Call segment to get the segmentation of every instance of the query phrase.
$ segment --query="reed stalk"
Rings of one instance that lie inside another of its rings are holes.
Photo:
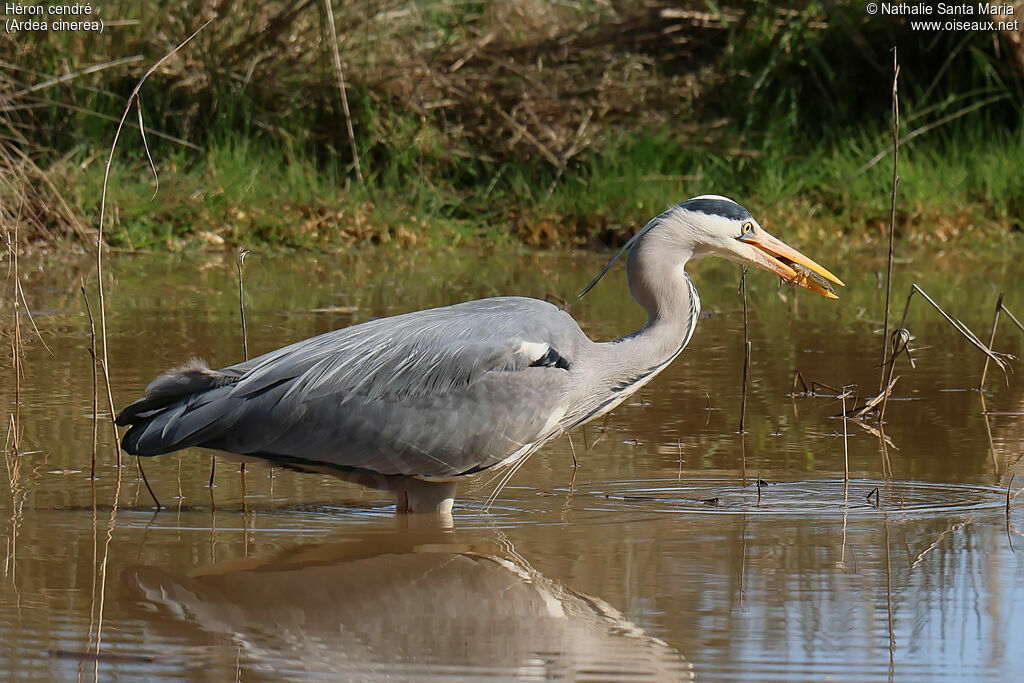
[[[1002,313],[1006,314],[1015,325],[1024,333],[1024,325],[1003,303],[1004,297],[1004,293],[1000,293],[996,304],[988,347],[990,350],[993,346],[1000,315]],[[983,392],[989,366],[990,358],[986,357],[981,378],[979,384],[978,392]]]
[[[881,373],[879,385],[880,394],[886,386],[886,369],[889,358],[889,324],[893,265],[894,257],[894,242],[897,200],[897,194],[900,178],[898,174],[899,135],[898,79],[900,70],[898,62],[897,48],[893,47],[892,116],[893,164],[890,220],[888,240],[888,251],[885,300],[883,322],[883,343]]]
[[[744,359],[742,377],[741,402],[741,406],[738,431],[742,436],[745,428],[745,414],[749,381],[751,349],[752,346],[749,337],[748,309],[745,282],[747,270],[742,268],[739,289],[742,298],[743,310],[744,352]]]
[[[360,184],[364,182],[351,114],[349,106],[341,60],[338,48],[338,39],[331,0],[324,0],[325,11],[328,27],[333,61],[345,119],[348,138],[353,159],[353,163],[357,178]]]
[[[90,480],[95,480],[98,449],[99,418],[98,411],[99,396],[98,391],[98,375],[95,322],[84,279],[80,286],[90,325],[90,344],[89,351],[92,363],[92,430],[91,453]]]
[[[236,260],[236,265],[238,274],[239,294],[239,305],[240,319],[243,353],[243,357],[246,362],[249,358],[248,349],[248,341],[244,302],[244,287],[243,270],[245,257],[251,252],[247,249],[242,249],[239,254]],[[243,492],[245,488],[245,481],[246,465],[243,461],[240,465],[240,471],[242,478]],[[211,471],[211,482],[213,475]]]

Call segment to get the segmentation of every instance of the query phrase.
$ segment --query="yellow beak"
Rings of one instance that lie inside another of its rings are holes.
[[[777,274],[784,280],[808,289],[829,298],[838,298],[830,283],[843,286],[843,282],[826,269],[762,229],[755,234],[739,237],[740,241],[754,248],[753,262],[757,265]]]

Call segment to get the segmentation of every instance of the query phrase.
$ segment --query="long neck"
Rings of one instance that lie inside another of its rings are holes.
[[[627,277],[632,297],[648,312],[647,323],[635,333],[607,342],[594,344],[586,349],[589,356],[584,364],[587,370],[579,379],[582,387],[562,423],[563,429],[568,429],[612,410],[661,371],[680,353],[692,334],[698,317],[700,303],[696,291],[682,268],[690,256],[647,233],[632,246],[627,262]]]
[[[618,341],[617,344],[625,344],[641,364],[650,367],[662,365],[670,361],[682,350],[692,334],[699,314],[700,302],[695,289],[684,271],[684,266],[692,254],[682,252],[678,246],[664,243],[655,231],[646,235],[634,245],[628,255],[626,272],[632,298],[647,311],[648,320],[641,330]],[[625,353],[625,349],[619,349],[620,353]]]

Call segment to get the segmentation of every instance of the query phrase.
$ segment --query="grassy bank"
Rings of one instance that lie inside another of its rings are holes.
[[[705,192],[726,193],[745,203],[772,230],[811,239],[842,235],[859,240],[881,239],[888,227],[891,156],[866,169],[864,165],[886,148],[884,137],[856,135],[804,156],[790,155],[785,144],[740,158],[686,148],[667,133],[640,135],[611,144],[567,177],[516,167],[504,168],[473,192],[427,178],[411,182],[346,185],[341,169],[240,141],[219,143],[204,151],[202,164],[175,159],[161,163],[159,192],[155,198],[152,175],[146,166],[118,167],[110,183],[110,200],[117,211],[107,239],[114,247],[150,250],[265,245],[330,249],[356,242],[391,243],[401,246],[432,247],[456,243],[516,241],[539,246],[571,246],[618,243],[670,202]],[[964,135],[948,142],[910,144],[902,150],[899,222],[902,237],[918,240],[990,239],[1024,230],[1019,165],[1024,156],[1024,131],[976,139]],[[84,164],[70,158],[53,171],[56,182],[72,191],[65,197],[89,225],[95,225],[103,158]]]
[[[157,195],[137,129],[127,128],[110,183],[112,225],[105,229],[111,247],[143,249],[270,245],[327,248],[365,241],[421,247],[455,243],[508,241],[547,246],[616,243],[670,202],[708,191],[732,195],[779,232],[807,231],[873,240],[888,222],[890,173],[888,129],[891,46],[899,45],[905,144],[902,150],[900,224],[905,236],[923,240],[988,239],[1021,231],[1022,188],[1017,167],[1023,155],[1024,50],[1014,36],[995,33],[916,35],[903,20],[873,20],[858,3],[803,3],[788,9],[749,1],[713,7],[700,3],[641,2],[413,3],[381,0],[336,4],[331,15],[338,40],[332,40],[324,2],[166,6],[141,0],[106,4],[104,18],[126,22],[101,34],[56,32],[0,38],[1,80],[9,95],[0,102],[0,220],[30,241],[87,243],[98,219],[101,178],[114,125],[138,76],[208,19],[213,22],[151,78],[141,95],[149,143],[160,179]],[[346,79],[349,113],[342,107],[338,76]]]

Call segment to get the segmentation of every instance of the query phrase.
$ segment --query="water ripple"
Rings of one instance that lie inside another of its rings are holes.
[[[996,509],[1005,504],[1005,492],[993,486],[912,481],[884,481],[854,478],[846,488],[843,480],[830,479],[778,482],[751,480],[744,484],[734,479],[700,479],[689,481],[667,480],[617,481],[593,484],[585,491],[576,491],[574,495],[582,507],[595,510],[632,509],[650,512],[701,514],[759,514],[817,518],[842,515],[879,516],[885,514],[923,515]]]

